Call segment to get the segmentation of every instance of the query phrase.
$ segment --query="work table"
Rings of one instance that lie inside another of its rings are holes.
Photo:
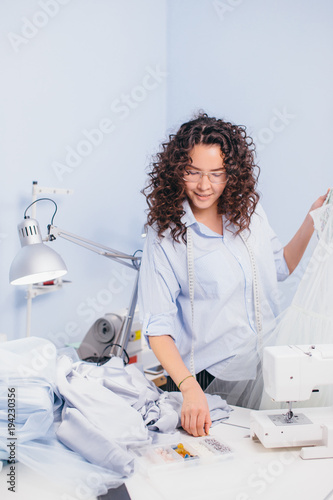
[[[146,473],[137,471],[125,483],[132,500],[183,500],[187,498],[194,500],[202,500],[206,498],[210,500],[277,500],[293,498],[295,500],[333,500],[333,459],[302,460],[299,455],[300,448],[278,449],[265,449],[260,442],[254,441],[250,436],[249,422],[251,410],[234,407],[229,418],[211,429],[211,434],[230,447],[234,453],[228,458],[207,463],[199,461],[188,466],[172,467],[168,465],[149,469]],[[64,485],[53,483],[20,463],[17,465],[16,490],[15,494],[7,490],[6,475],[9,470],[7,465],[0,473],[0,496],[2,500],[12,499],[19,500],[37,500],[46,498],[50,500],[83,500],[83,498],[67,491]],[[195,442],[196,438],[192,437],[182,431],[177,436],[176,441],[184,440],[189,443]],[[84,496],[84,500],[97,500],[92,497]]]

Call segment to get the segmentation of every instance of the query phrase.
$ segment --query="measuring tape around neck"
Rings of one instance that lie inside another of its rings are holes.
[[[262,358],[262,354],[263,344],[262,333],[263,329],[262,322],[262,317],[260,305],[259,281],[256,263],[254,255],[252,248],[249,243],[247,237],[246,239],[244,235],[240,234],[240,236],[248,252],[250,258],[252,273],[253,291],[256,326],[258,338],[258,351],[261,360]]]
[[[187,227],[187,234],[186,232],[187,240],[187,261],[188,279],[189,293],[191,312],[192,339],[191,344],[190,367],[190,371],[195,378],[194,353],[195,345],[195,341],[196,337],[194,329],[194,267],[193,244],[191,228]]]

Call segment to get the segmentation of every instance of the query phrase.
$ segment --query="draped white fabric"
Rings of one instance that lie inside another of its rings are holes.
[[[8,388],[15,388],[16,407],[15,428],[17,459],[51,479],[69,485],[74,491],[83,490],[95,496],[105,493],[110,488],[117,487],[133,472],[134,460],[131,448],[140,445],[145,445],[163,438],[169,433],[174,433],[180,425],[181,395],[174,393],[164,393],[145,377],[135,365],[124,366],[121,359],[113,358],[102,366],[79,361],[74,350],[65,349],[57,355],[55,346],[47,340],[34,337],[5,343],[0,345],[0,460],[8,459]],[[220,397],[207,395],[214,423],[227,417],[230,409]]]

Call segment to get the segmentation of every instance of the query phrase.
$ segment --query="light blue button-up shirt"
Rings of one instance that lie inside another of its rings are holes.
[[[226,366],[239,350],[249,341],[257,336],[254,303],[252,266],[248,250],[233,225],[228,225],[223,219],[224,231],[223,237],[196,220],[187,201],[184,201],[184,208],[186,212],[182,220],[192,231],[194,267],[194,325],[195,339],[194,362],[196,374],[206,368],[213,376],[226,379]],[[192,340],[192,320],[188,280],[186,244],[174,242],[168,229],[162,239],[158,237],[155,229],[150,227],[147,234],[140,271],[139,296],[139,308],[143,324],[143,331],[149,342],[149,336],[169,335],[173,338],[185,364],[189,369]],[[256,211],[251,220],[250,231],[245,233],[255,257],[259,285],[260,305],[264,330],[279,313],[277,281],[285,279],[289,274],[288,268],[283,255],[283,248],[270,226],[261,205],[257,205]],[[230,379],[237,379],[237,375],[230,375]]]

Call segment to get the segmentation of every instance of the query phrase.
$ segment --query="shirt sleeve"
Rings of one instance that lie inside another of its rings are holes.
[[[275,264],[277,275],[277,281],[284,281],[288,277],[290,273],[284,256],[284,249],[271,227],[269,226],[270,230],[271,246],[272,246]]]
[[[271,246],[273,253],[274,260],[277,276],[277,281],[284,281],[290,274],[286,261],[284,257],[284,250],[283,246],[268,222],[267,216],[260,204],[258,204],[258,211],[261,217],[265,219],[267,225],[269,238],[270,238]]]
[[[139,303],[140,318],[142,322],[142,330],[149,345],[149,336],[153,336],[170,335],[174,340],[175,322],[177,311],[177,306],[176,302],[180,287],[174,272],[167,256],[154,230],[149,227],[146,241],[144,247],[140,270],[138,303]]]

